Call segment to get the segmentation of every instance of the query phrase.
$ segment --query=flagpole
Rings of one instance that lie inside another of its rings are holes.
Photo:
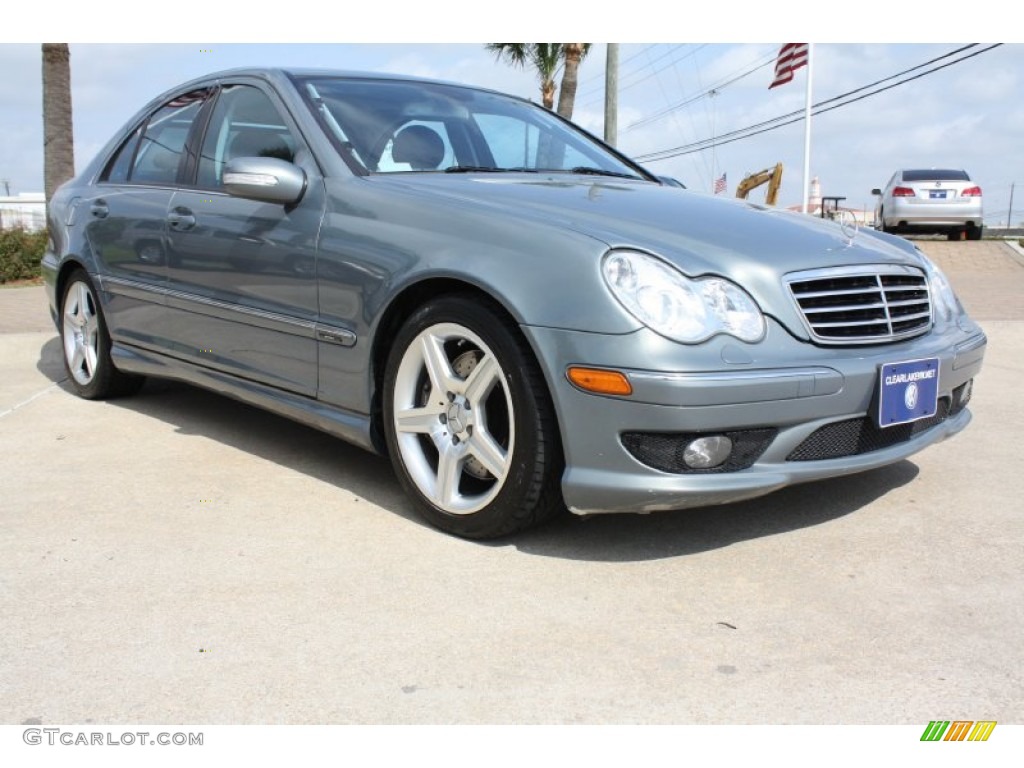
[[[718,94],[718,90],[712,89],[708,94],[711,99],[712,109],[712,190],[713,194],[717,194],[715,188],[717,179],[716,164],[716,140],[715,119],[716,115],[715,108],[715,98]]]
[[[807,80],[806,87],[805,120],[804,163],[802,213],[808,213],[808,209],[810,174],[811,111],[812,99],[813,49],[813,43],[808,43],[807,54]]]

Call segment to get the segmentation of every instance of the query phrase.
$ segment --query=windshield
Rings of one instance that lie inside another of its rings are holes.
[[[349,163],[368,173],[546,171],[647,178],[643,171],[616,156],[582,132],[571,127],[546,110],[528,102],[490,92],[455,86],[407,81],[307,77],[297,82],[310,109]]]

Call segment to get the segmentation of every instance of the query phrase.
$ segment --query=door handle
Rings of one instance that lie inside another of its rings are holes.
[[[105,218],[109,215],[109,208],[104,200],[97,200],[90,206],[90,211],[93,216],[100,219]]]
[[[189,209],[183,208],[176,208],[168,214],[167,221],[172,229],[180,231],[188,230],[194,227],[196,223],[195,217]]]

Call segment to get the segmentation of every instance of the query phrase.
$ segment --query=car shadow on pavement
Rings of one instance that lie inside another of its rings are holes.
[[[817,525],[855,512],[915,478],[919,470],[911,461],[904,461],[891,466],[859,474],[792,487],[749,501],[697,509],[656,512],[648,515],[610,514],[580,518],[567,512],[546,526],[482,545],[499,547],[513,546],[525,553],[554,558],[616,562],[643,561],[691,555],[741,542]],[[387,460],[320,431],[235,400],[184,383],[149,379],[141,392],[132,397],[107,401],[113,405],[164,421],[183,434],[200,435],[351,492],[418,525],[427,527],[401,488]],[[45,343],[36,368],[67,391],[72,392],[64,374],[59,337]]]
[[[37,370],[53,383],[60,383],[65,381],[67,375],[64,368],[63,353],[59,336],[54,336],[44,344],[40,351],[40,356],[36,366]]]
[[[133,397],[109,401],[113,404],[169,423],[181,434],[201,436],[346,490],[376,505],[423,526],[401,488],[387,459],[373,454],[326,433],[228,397],[183,383],[171,381],[148,380],[143,389]]]
[[[164,421],[184,435],[199,435],[346,490],[426,528],[416,513],[411,503],[400,487],[387,460],[318,430],[228,397],[181,382],[149,378],[139,393],[132,396],[104,401],[110,405]],[[74,393],[66,378],[59,337],[44,343],[36,368],[70,394]]]

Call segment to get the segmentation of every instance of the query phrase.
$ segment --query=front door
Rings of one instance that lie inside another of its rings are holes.
[[[170,202],[167,216],[169,245],[167,310],[170,353],[185,360],[289,391],[315,396],[317,385],[317,347],[314,330],[318,315],[316,275],[316,238],[324,207],[324,189],[318,170],[284,112],[269,93],[254,85],[238,84],[224,87],[218,97],[199,154],[194,185],[177,189]],[[309,183],[298,205],[287,206],[235,198],[224,192],[222,180],[225,163],[235,157],[276,157],[297,163],[306,172]]]

